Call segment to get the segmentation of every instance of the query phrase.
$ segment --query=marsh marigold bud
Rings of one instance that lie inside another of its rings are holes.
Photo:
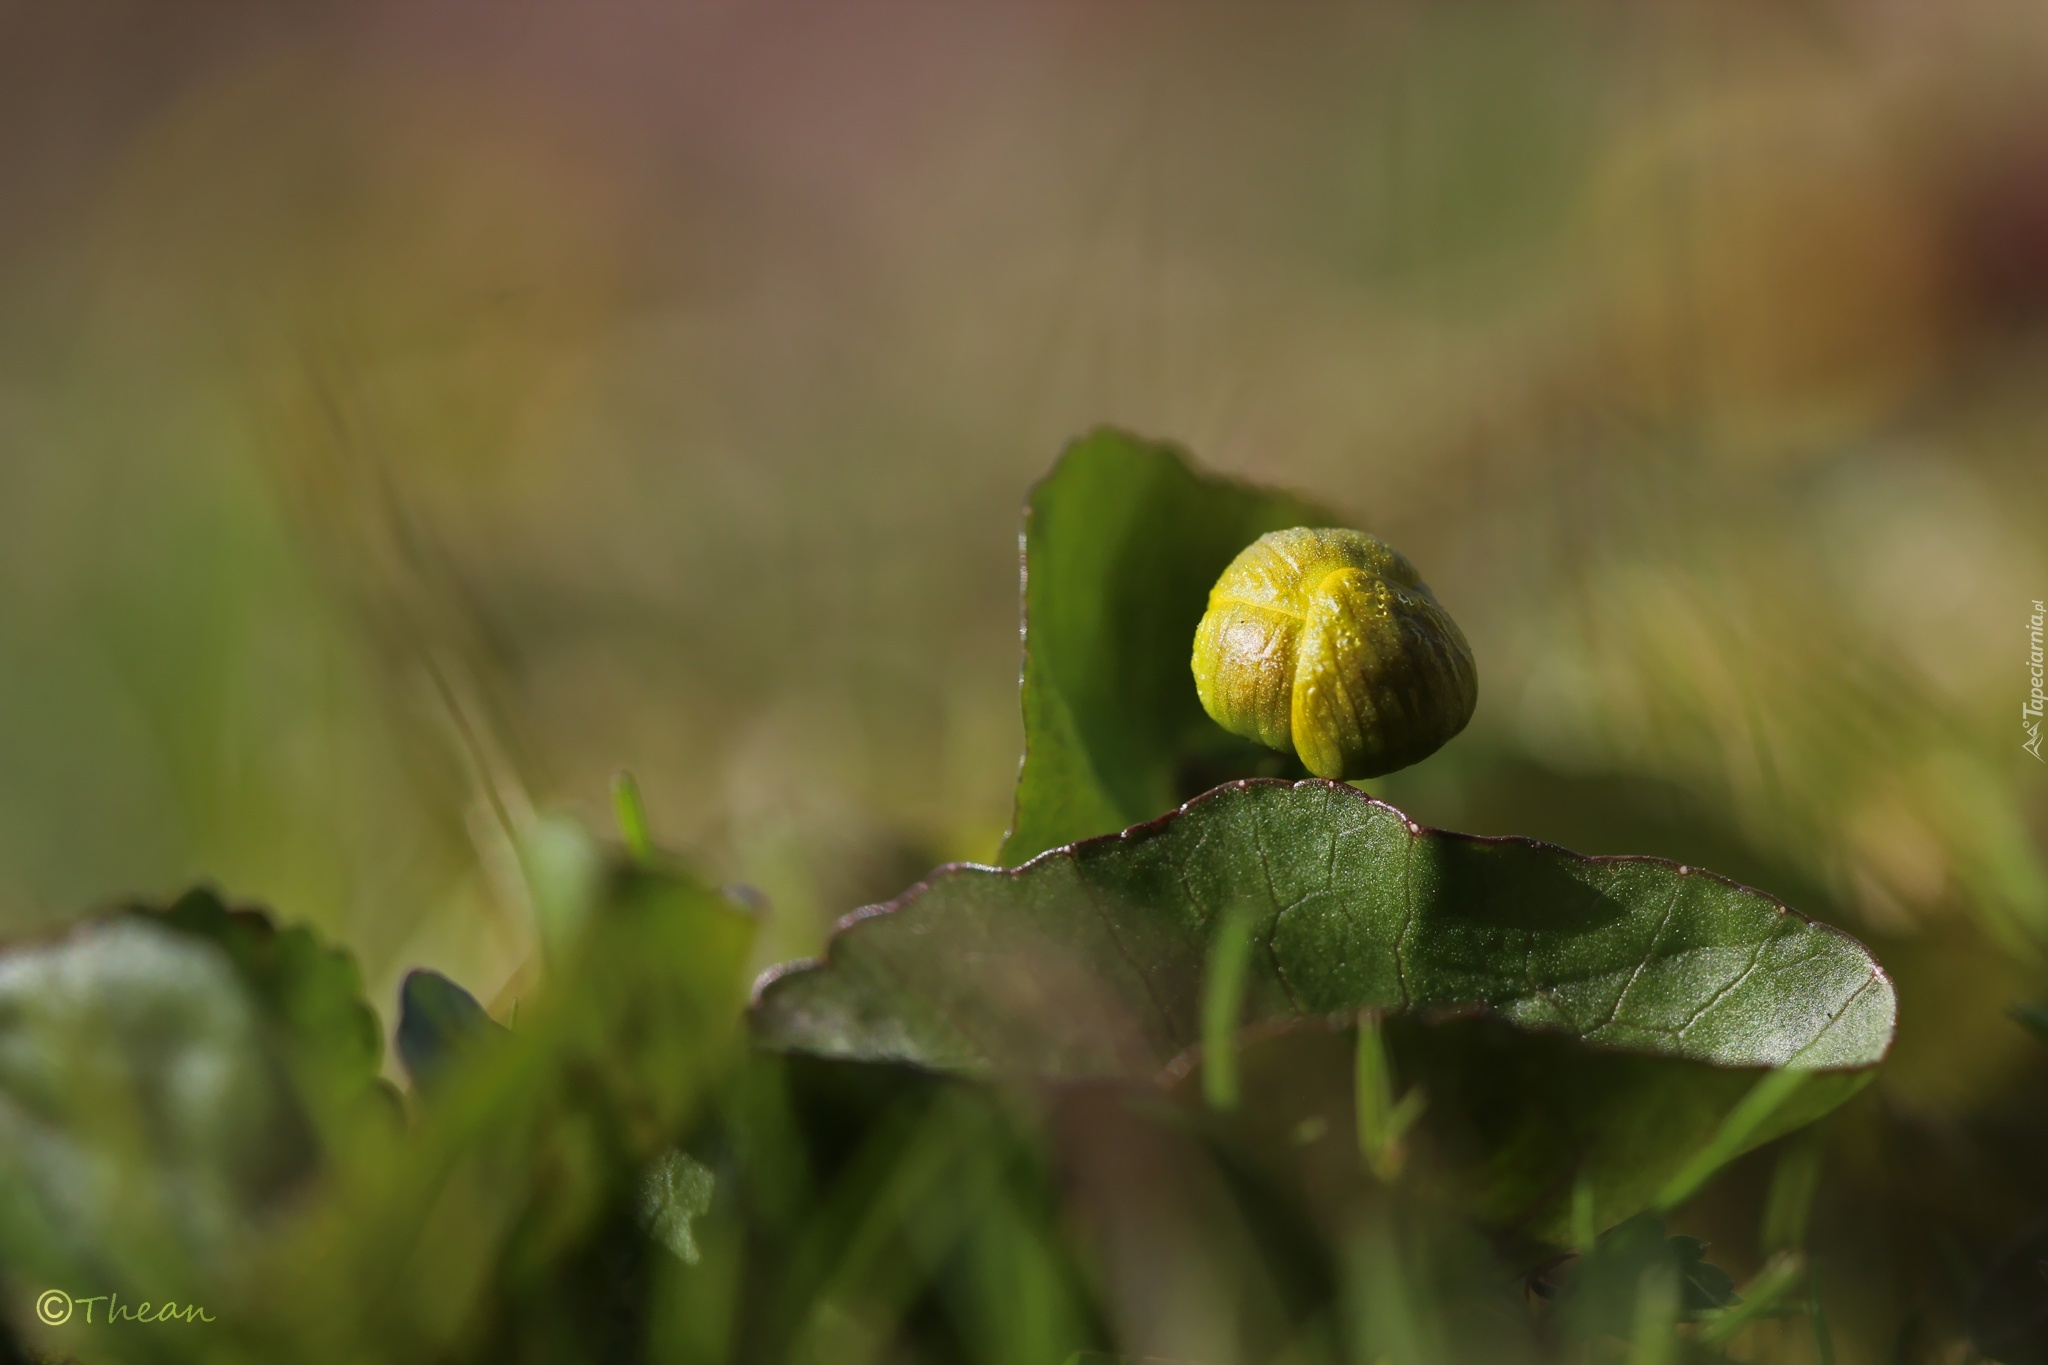
[[[1223,728],[1276,749],[1295,751],[1312,774],[1339,780],[1377,776],[1412,764],[1434,752],[1466,725],[1476,705],[1477,683],[1472,653],[1462,633],[1404,556],[1373,535],[1353,530],[1296,528],[1268,533],[1241,552],[1218,579],[1195,635],[1192,666],[1203,707]]]

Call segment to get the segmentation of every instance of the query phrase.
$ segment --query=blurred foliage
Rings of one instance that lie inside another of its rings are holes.
[[[96,1360],[1070,1360],[1111,1343],[1161,1359],[1545,1359],[1727,1357],[1769,1316],[1804,1315],[1827,1340],[1801,1242],[1814,1192],[1811,1143],[1783,1163],[1763,1229],[1773,1254],[1740,1295],[1700,1241],[1660,1222],[1748,1149],[1818,1119],[1860,1089],[1893,1041],[1893,988],[1863,949],[1748,889],[1655,860],[1590,860],[1538,843],[1444,835],[1333,783],[1231,782],[1160,820],[1001,868],[943,869],[902,900],[845,919],[822,960],[762,974],[742,1040],[740,1001],[759,897],[712,890],[652,843],[636,779],[615,781],[623,855],[513,799],[475,738],[473,757],[537,933],[536,1003],[501,1027],[463,987],[428,969],[406,975],[395,1036],[413,1100],[391,1104],[352,956],[201,891],[0,952],[10,1019],[0,1111],[30,1161],[7,1174],[0,1254],[16,1273],[105,1291],[42,1290],[15,1316],[36,1349]],[[1195,601],[1124,553],[1105,572],[1040,579],[1040,619],[1070,622],[1119,599],[1128,566],[1167,613]],[[1067,660],[1055,683],[1026,671],[1022,688],[1094,697],[1106,727],[1152,699],[1102,686],[1149,649],[1156,674],[1178,650],[1164,640]],[[1134,525],[1178,504],[1187,478],[1157,480],[1158,449],[1104,432],[1087,439],[1112,507],[1138,471]],[[1098,745],[1018,786],[1020,821],[1132,776]],[[2005,1294],[1970,1329],[2026,1343]],[[1211,501],[1261,507],[1270,495],[1217,485]],[[1518,1278],[1532,1306],[1518,1313],[1501,1289]]]

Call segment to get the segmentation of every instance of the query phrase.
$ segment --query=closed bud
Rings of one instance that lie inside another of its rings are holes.
[[[1409,766],[1432,753],[1467,725],[1477,702],[1476,668],[1465,637],[1404,556],[1373,535],[1353,530],[1296,528],[1268,533],[1241,552],[1218,579],[1195,636],[1192,666],[1203,707],[1225,729],[1282,751],[1293,750],[1312,774],[1338,780],[1371,777]]]

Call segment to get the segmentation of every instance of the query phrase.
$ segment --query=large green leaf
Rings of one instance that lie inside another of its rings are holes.
[[[1404,1044],[1439,1097],[1463,1092],[1483,1107],[1511,1094],[1517,1115],[1478,1124],[1496,1187],[1470,1182],[1493,1214],[1514,1219],[1559,1207],[1558,1177],[1586,1154],[1547,1141],[1558,1124],[1532,1120],[1551,1091],[1574,1111],[1573,1124],[1632,1134],[1620,1168],[1599,1172],[1606,1215],[1681,1197],[1722,1160],[1840,1101],[1885,1054],[1894,1029],[1895,993],[1881,968],[1855,940],[1717,875],[1654,858],[1586,857],[1523,838],[1479,838],[1428,829],[1347,786],[1314,780],[1233,782],[1152,823],[1048,853],[1016,870],[950,866],[897,901],[849,916],[819,961],[764,978],[753,1013],[758,1037],[773,1046],[859,1060],[897,1060],[964,1074],[1175,1081],[1199,1052],[1212,951],[1227,925],[1250,926],[1239,1024],[1253,1031],[1367,1009],[1434,1019],[1480,1011],[1530,1039],[1543,1061],[1530,1084],[1509,1082],[1496,1044],[1461,1027],[1457,1046]],[[1568,1079],[1573,1042],[1615,1062]],[[1458,1059],[1483,1053],[1488,1085],[1467,1084]],[[1757,1083],[1779,1075],[1815,1077],[1813,1086]]]
[[[1189,669],[1193,638],[1213,583],[1236,554],[1263,533],[1292,526],[1340,524],[1330,512],[1292,496],[1198,473],[1178,448],[1103,428],[1073,443],[1029,498],[1022,539],[1025,568],[1022,691],[1026,743],[1012,826],[1000,859],[1011,866],[1052,847],[1123,829],[1222,781],[1240,777],[1301,775],[1294,760],[1228,734],[1205,715]]]
[[[1152,823],[1055,851],[1015,870],[949,866],[894,903],[854,913],[832,941],[825,962],[782,974],[764,986],[755,1014],[767,1040],[831,1055],[1053,1077],[1150,1077],[1199,1040],[1204,966],[1214,932],[1229,914],[1250,915],[1254,941],[1243,1022],[1362,1009],[1413,1011],[1484,1007],[1523,1027],[1567,1032],[1596,1045],[1731,1066],[1865,1069],[1882,1059],[1893,1033],[1895,994],[1880,967],[1857,941],[1715,874],[1650,857],[1585,857],[1528,839],[1475,837],[1422,828],[1391,807],[1338,783],[1233,782]]]

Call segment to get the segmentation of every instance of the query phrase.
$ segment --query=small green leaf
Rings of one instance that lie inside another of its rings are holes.
[[[489,1018],[482,1006],[465,990],[437,972],[416,969],[406,976],[400,989],[400,1019],[396,1034],[397,1051],[416,1088],[431,1089],[456,1057],[490,1035],[509,1032]]]
[[[1605,1335],[1631,1337],[1639,1347],[1668,1339],[1674,1321],[1700,1318],[1739,1303],[1731,1276],[1706,1260],[1707,1244],[1687,1235],[1668,1235],[1661,1219],[1645,1211],[1608,1230],[1574,1266],[1559,1295],[1575,1334],[1588,1340]],[[1645,1306],[1656,1309],[1645,1322]]]
[[[702,1257],[691,1227],[694,1220],[709,1211],[715,1187],[714,1172],[680,1149],[670,1149],[644,1174],[640,1189],[639,1213],[642,1224],[653,1237],[686,1264],[696,1265]]]
[[[1015,813],[1000,861],[1013,866],[1047,849],[1143,821],[1220,782],[1237,777],[1302,775],[1296,761],[1226,733],[1203,712],[1191,672],[1193,640],[1213,583],[1240,550],[1266,532],[1293,526],[1338,524],[1332,513],[1293,496],[1199,473],[1177,447],[1102,428],[1071,444],[1028,500],[1023,530],[1025,656],[1021,675],[1026,754],[1017,783]]]

